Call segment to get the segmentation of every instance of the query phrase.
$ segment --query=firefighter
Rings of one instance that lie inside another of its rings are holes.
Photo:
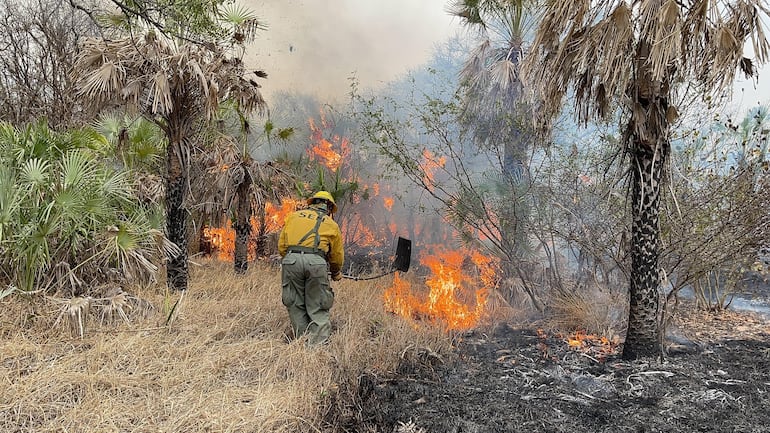
[[[334,299],[334,294],[330,285],[329,273],[333,281],[339,281],[343,276],[341,271],[344,259],[344,254],[340,229],[332,217],[337,208],[334,198],[328,191],[319,191],[307,200],[309,207],[294,212],[288,216],[280,235],[278,246],[279,253],[282,257],[282,302],[287,309],[295,338],[307,334],[309,344],[320,344],[326,342],[331,332],[330,312]]]

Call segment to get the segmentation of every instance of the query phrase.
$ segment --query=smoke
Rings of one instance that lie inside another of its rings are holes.
[[[282,91],[311,94],[331,101],[345,96],[350,89],[350,78],[354,75],[364,88],[378,88],[428,60],[436,44],[443,42],[456,31],[459,24],[445,10],[447,0],[396,0],[380,1],[358,0],[243,0],[244,6],[254,11],[268,26],[268,30],[260,33],[256,42],[249,46],[246,61],[249,66],[265,70],[269,76],[263,83],[263,91],[270,104],[272,95]]]

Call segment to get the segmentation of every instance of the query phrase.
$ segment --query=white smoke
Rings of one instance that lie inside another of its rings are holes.
[[[447,0],[243,0],[243,5],[256,13],[267,24],[268,29],[260,33],[256,42],[249,46],[246,59],[248,66],[265,70],[269,77],[262,81],[264,95],[272,105],[271,95],[283,91],[295,92],[315,95],[325,100],[335,100],[345,96],[350,89],[350,79],[354,74],[364,88],[378,88],[428,60],[436,44],[443,42],[458,30],[460,23],[446,12]]]

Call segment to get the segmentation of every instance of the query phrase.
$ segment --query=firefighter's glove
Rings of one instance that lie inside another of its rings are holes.
[[[332,278],[333,281],[339,281],[341,280],[343,276],[341,272],[335,272],[337,273],[333,273],[331,278]]]

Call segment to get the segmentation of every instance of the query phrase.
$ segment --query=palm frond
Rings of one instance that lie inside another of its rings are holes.
[[[45,160],[35,158],[27,161],[21,166],[20,179],[23,183],[36,188],[42,188],[48,185],[50,177],[50,163]]]
[[[68,152],[61,161],[61,187],[65,190],[76,189],[91,182],[96,175],[97,167],[91,165],[89,159],[82,151],[76,150],[77,151]]]
[[[15,171],[11,168],[3,164],[0,164],[0,182],[3,186],[0,190],[0,251],[2,251],[2,244],[14,232],[14,228],[19,222],[19,212],[23,201],[21,192],[17,186]]]
[[[254,40],[256,36],[257,32],[268,29],[266,23],[259,18],[254,12],[241,5],[233,4],[224,5],[220,10],[220,19],[227,26],[232,27],[232,36],[236,42],[241,43]]]
[[[170,84],[167,75],[167,71],[163,70],[159,70],[154,75],[152,80],[151,89],[152,113],[160,114],[163,115],[171,112],[173,108],[173,101]]]

